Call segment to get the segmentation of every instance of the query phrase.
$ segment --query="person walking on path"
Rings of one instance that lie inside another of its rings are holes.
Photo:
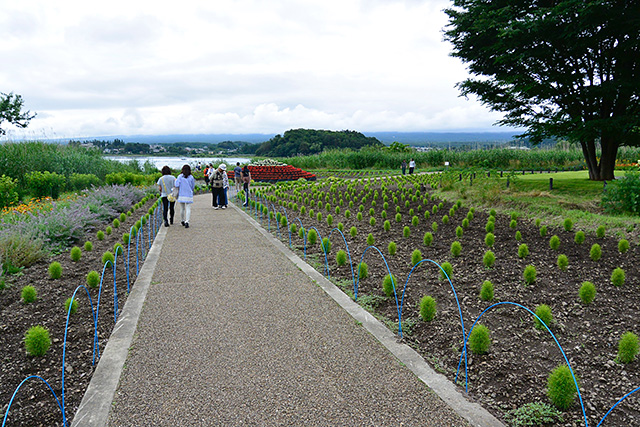
[[[226,173],[220,168],[221,164],[217,169],[213,169],[210,173],[211,184],[212,194],[212,204],[213,208],[217,210],[221,207],[220,202],[224,196],[224,176]]]
[[[160,191],[163,208],[163,218],[165,227],[169,227],[169,219],[171,224],[173,224],[175,211],[175,200],[170,202],[168,198],[172,191],[176,178],[171,175],[171,169],[165,165],[162,169],[162,175],[157,182]],[[170,214],[168,219],[169,212]]]
[[[182,173],[177,178],[174,185],[179,189],[177,202],[181,205],[181,223],[185,228],[189,228],[189,222],[191,214],[191,205],[193,204],[193,200],[195,185],[195,180],[191,172],[191,167],[186,163],[182,168]]]
[[[208,164],[210,165],[206,165],[203,174],[206,186],[208,187],[209,185],[209,172],[212,165]]]
[[[242,167],[241,167],[239,162],[237,162],[235,167],[234,170],[234,179],[236,190],[236,195],[242,188],[242,177],[241,179],[242,173]]]
[[[242,170],[242,172],[243,188],[245,193],[245,202],[242,206],[248,206],[249,196],[249,187],[251,180],[251,175],[248,166],[246,164]]]
[[[412,158],[409,163],[409,174],[413,174],[416,164],[413,158]]]
[[[226,209],[228,204],[228,194],[229,184],[228,175],[226,169],[226,164],[222,164],[218,167],[222,170],[223,184],[223,190],[221,199],[219,200],[219,204],[222,209]]]
[[[403,160],[401,166],[403,176],[404,175],[406,174],[406,170],[407,164],[405,160]]]

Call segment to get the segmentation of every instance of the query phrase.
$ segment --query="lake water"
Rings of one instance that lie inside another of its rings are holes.
[[[159,169],[166,165],[173,169],[181,169],[184,164],[188,164],[193,168],[200,162],[203,166],[209,163],[212,163],[216,166],[222,163],[228,164],[226,166],[235,165],[238,161],[242,166],[242,164],[251,162],[251,158],[229,157],[210,157],[204,158],[182,157],[148,156],[104,156],[106,159],[115,160],[125,163],[135,160],[139,162],[141,166],[147,161],[153,164]],[[228,167],[227,170],[233,169]]]

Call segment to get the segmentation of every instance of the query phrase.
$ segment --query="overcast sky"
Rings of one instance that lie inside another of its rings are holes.
[[[0,18],[0,92],[22,94],[26,109],[37,113],[25,135],[40,138],[149,134],[202,133],[281,133],[292,128],[370,131],[494,131],[503,129],[491,125],[500,117],[475,100],[461,98],[455,84],[468,76],[464,64],[448,55],[452,46],[443,40],[443,28],[448,21],[443,10],[451,4],[445,0],[186,0],[171,2],[128,0],[112,0],[105,2],[54,0],[0,0],[2,11]],[[13,139],[26,132],[10,129]]]

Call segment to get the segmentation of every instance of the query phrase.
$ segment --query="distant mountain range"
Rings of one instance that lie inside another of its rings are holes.
[[[361,132],[368,137],[375,137],[386,145],[390,145],[394,141],[415,146],[443,146],[448,144],[457,145],[502,145],[515,140],[514,136],[519,132],[509,132]],[[277,134],[174,134],[172,135],[124,135],[72,138],[80,141],[121,139],[125,142],[133,142],[151,144],[160,144],[181,142],[218,143],[226,141],[239,141],[251,143],[261,143],[273,138]],[[67,142],[68,139],[51,140],[51,142]]]

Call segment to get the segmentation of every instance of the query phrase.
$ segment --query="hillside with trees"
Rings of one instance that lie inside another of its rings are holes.
[[[354,150],[358,150],[366,146],[383,146],[382,142],[375,138],[366,136],[359,132],[347,130],[343,131],[311,130],[309,129],[293,129],[285,132],[283,136],[277,135],[259,146],[255,153],[257,156],[278,157],[290,157],[298,155],[308,155],[317,154],[328,149],[340,149],[349,148]]]

